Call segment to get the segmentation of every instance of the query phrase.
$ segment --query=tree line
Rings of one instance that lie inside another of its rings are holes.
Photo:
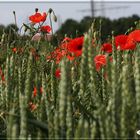
[[[114,31],[114,35],[123,34],[125,34],[128,29],[130,28],[134,28],[136,26],[135,22],[137,21],[138,22],[140,18],[138,15],[133,15],[129,17],[120,17],[122,18],[112,20],[108,18],[104,17],[97,17],[93,18],[88,16],[83,18],[79,23],[78,21],[71,19],[69,19],[65,21],[56,33],[59,38],[62,39],[66,34],[69,37],[75,37],[83,35],[86,31],[87,32],[94,20],[95,20],[95,24],[96,28],[97,29],[101,28],[101,39],[104,41],[110,36],[112,31]]]

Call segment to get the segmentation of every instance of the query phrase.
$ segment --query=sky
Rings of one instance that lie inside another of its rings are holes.
[[[73,2],[75,1],[68,2],[64,1],[54,2],[1,2],[0,0],[0,24],[8,25],[9,24],[14,22],[13,10],[14,11],[16,11],[17,21],[18,26],[21,27],[22,25],[22,23],[29,23],[28,17],[34,13],[35,8],[38,8],[40,12],[47,12],[49,8],[52,8],[54,11],[58,19],[58,21],[57,23],[53,22],[53,29],[56,31],[60,26],[63,23],[68,19],[71,18],[76,20],[79,21],[84,17],[87,16],[91,16],[91,10],[90,12],[91,7],[91,3],[89,2],[83,1],[79,2],[81,1]],[[95,16],[103,16],[107,17],[111,19],[117,19],[121,17],[126,17],[136,14],[140,16],[140,2],[132,2],[134,1],[128,2],[115,2],[111,1],[107,2],[103,2],[97,1],[95,3],[94,1]],[[48,21],[47,19],[46,24],[49,24],[49,20]]]

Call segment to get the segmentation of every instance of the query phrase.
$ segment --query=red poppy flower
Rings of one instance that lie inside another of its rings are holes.
[[[80,56],[82,54],[82,50],[84,39],[83,35],[82,37],[80,37],[73,39],[68,43],[67,43],[66,47],[67,45],[67,50],[72,53],[73,53],[77,56]]]
[[[126,50],[131,50],[135,49],[136,45],[136,43],[140,42],[140,30],[135,30],[133,31],[128,35],[127,42],[123,49]]]
[[[37,93],[37,89],[38,88],[34,87],[33,94],[34,97],[36,97]]]
[[[31,21],[34,23],[44,22],[46,20],[47,14],[45,12],[41,15],[40,13],[35,13],[35,14],[30,16],[29,19]]]
[[[65,55],[70,61],[71,59],[71,61],[75,59],[75,57],[81,56],[82,52],[82,48],[84,39],[84,37],[80,37],[78,38],[73,39],[67,38],[65,38],[61,44],[56,50],[51,53],[51,56],[48,56],[47,59],[48,60],[54,59],[57,65],[61,60]]]
[[[134,50],[136,46],[136,45],[137,44],[132,41],[130,41],[128,40],[124,47],[121,49],[126,50]]]
[[[119,35],[115,37],[115,45],[117,49],[124,50],[125,44],[126,46],[128,36],[126,35]],[[101,50],[107,52],[107,53],[111,53],[112,51],[112,44],[108,43],[104,43],[102,46]]]
[[[96,56],[95,56],[94,60],[97,72],[98,71],[100,71],[101,67],[106,65],[107,61],[106,59],[106,55],[98,55]]]
[[[119,35],[115,37],[115,45],[117,48],[118,50],[119,48],[117,47],[121,47],[120,48],[120,50],[124,50],[123,49],[127,41],[128,36],[126,35]]]
[[[133,40],[135,42],[140,42],[140,30],[135,30],[131,32],[128,36],[128,40]]]
[[[104,43],[102,46],[101,50],[105,52],[110,53],[112,52],[112,44],[108,43]]]
[[[56,69],[55,73],[55,77],[58,78],[60,78],[61,74],[61,72],[59,68],[57,69]]]
[[[17,48],[12,48],[13,53],[14,52],[17,52]]]
[[[43,32],[46,33],[50,33],[51,29],[51,27],[47,25],[45,26],[43,26],[39,29]]]

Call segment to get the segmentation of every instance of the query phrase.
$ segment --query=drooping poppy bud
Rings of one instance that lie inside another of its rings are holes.
[[[35,8],[35,12],[37,13],[39,9],[37,8]]]

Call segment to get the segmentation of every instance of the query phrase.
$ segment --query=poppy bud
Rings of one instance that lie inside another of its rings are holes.
[[[53,10],[50,8],[48,12],[51,14]]]
[[[53,18],[54,22],[57,22],[57,17],[54,13],[53,15]]]
[[[14,16],[15,15],[15,11],[13,11]]]
[[[37,13],[38,12],[38,8],[35,8],[35,12]]]

